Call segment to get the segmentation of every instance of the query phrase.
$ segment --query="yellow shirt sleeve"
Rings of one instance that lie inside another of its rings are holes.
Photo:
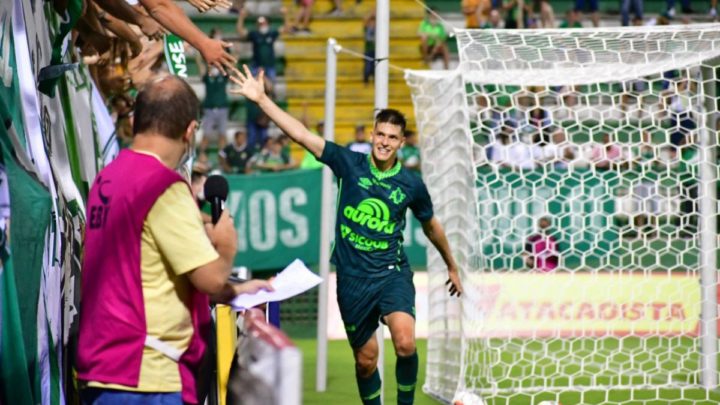
[[[146,224],[152,234],[158,249],[176,275],[181,275],[216,260],[219,256],[206,233],[200,212],[186,184],[179,182],[169,187],[158,199],[151,209],[146,219]]]
[[[148,334],[181,351],[186,350],[193,334],[193,329],[188,304],[191,288],[190,280],[182,275],[214,260],[219,257],[206,234],[200,213],[186,183],[178,182],[169,187],[157,200],[148,214],[143,225],[141,257],[143,297]],[[181,390],[181,381],[178,364],[156,350],[144,347],[138,387],[130,387],[112,384],[104,384],[94,381],[88,382],[88,386],[139,392],[176,392]]]

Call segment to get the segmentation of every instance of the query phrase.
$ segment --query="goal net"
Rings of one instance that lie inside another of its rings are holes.
[[[429,250],[430,316],[425,392],[447,402],[460,397],[466,404],[479,399],[495,404],[532,404],[544,401],[563,404],[620,403],[651,404],[658,400],[720,400],[718,393],[707,389],[717,386],[717,165],[715,149],[717,145],[719,25],[702,25],[573,30],[456,30],[460,60],[457,71],[407,71],[406,80],[411,89],[420,140],[423,174],[461,270],[465,293],[461,300],[450,298],[445,290],[446,269],[437,251]]]

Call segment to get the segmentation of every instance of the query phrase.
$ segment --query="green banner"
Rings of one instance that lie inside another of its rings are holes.
[[[227,177],[230,188],[226,205],[234,219],[238,235],[238,253],[235,260],[236,266],[245,266],[252,270],[277,269],[283,268],[296,258],[303,260],[307,265],[316,264],[318,260],[320,217],[321,171],[294,171],[245,176],[240,175]]]
[[[235,266],[245,266],[254,271],[277,269],[283,268],[297,257],[309,265],[317,265],[319,260],[319,250],[321,207],[321,170],[298,170],[279,173],[270,173],[259,175],[243,175],[227,176],[230,189],[226,205],[234,219],[238,235],[238,253],[235,259]],[[413,267],[426,266],[425,248],[426,240],[418,221],[410,218],[412,214],[408,211],[409,218],[404,234],[406,252]]]

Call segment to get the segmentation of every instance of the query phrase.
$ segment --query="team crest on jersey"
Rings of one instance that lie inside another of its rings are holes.
[[[400,187],[398,187],[390,194],[389,198],[391,201],[397,205],[401,203],[405,200],[406,196],[404,192],[402,191]]]

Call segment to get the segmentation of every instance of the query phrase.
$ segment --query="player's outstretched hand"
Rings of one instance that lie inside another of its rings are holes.
[[[456,296],[460,297],[463,293],[463,289],[460,280],[458,271],[449,271],[449,277],[445,284],[449,286],[449,292],[451,296]]]
[[[247,65],[243,65],[243,72],[235,71],[235,75],[230,76],[230,79],[238,86],[231,89],[229,93],[243,96],[254,102],[258,102],[265,93],[264,82],[264,72],[261,68],[257,78],[253,77],[251,72]]]

